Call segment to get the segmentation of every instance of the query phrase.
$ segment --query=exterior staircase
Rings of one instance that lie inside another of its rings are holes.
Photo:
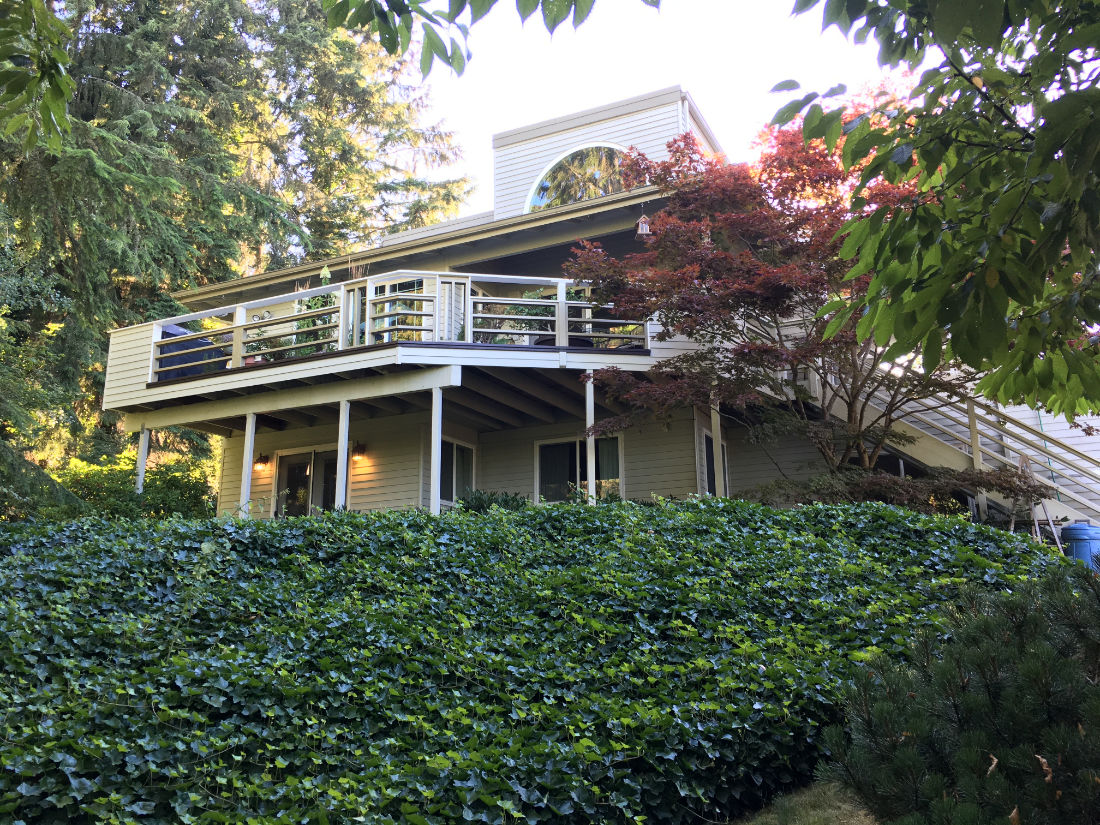
[[[898,422],[896,431],[911,438],[911,442],[895,450],[926,466],[944,466],[956,469],[994,469],[1006,467],[1028,471],[1052,489],[1052,497],[1041,503],[1047,508],[1040,518],[1073,521],[1086,519],[1100,525],[1100,457],[1088,454],[1027,424],[1003,410],[974,399],[961,401],[944,395],[908,402],[903,409],[905,417]]]

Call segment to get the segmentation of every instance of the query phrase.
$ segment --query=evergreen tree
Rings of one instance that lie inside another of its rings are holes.
[[[1100,821],[1100,578],[1080,564],[1051,572],[1037,585],[1024,585],[1015,593],[964,602],[945,642],[928,634],[912,648],[908,663],[898,666],[883,662],[861,673],[847,703],[849,735],[836,728],[827,731],[825,743],[832,757],[824,775],[848,783],[884,825],[1089,825]]]
[[[384,230],[430,222],[454,209],[465,187],[461,181],[428,182],[422,172],[453,156],[448,133],[418,124],[423,105],[405,63],[388,56],[365,36],[328,29],[319,1],[163,0],[79,0],[66,6],[66,21],[72,27],[68,68],[77,88],[69,108],[71,129],[56,152],[41,145],[26,154],[22,140],[1,139],[0,234],[16,263],[0,266],[0,297],[8,323],[18,326],[23,346],[45,346],[54,357],[53,386],[65,396],[61,408],[96,420],[108,328],[173,313],[169,291],[298,261],[308,255],[336,255]],[[38,275],[36,295],[55,297],[33,307],[8,300],[32,270]]]

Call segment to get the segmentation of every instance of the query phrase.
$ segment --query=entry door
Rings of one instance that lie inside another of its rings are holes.
[[[310,451],[293,454],[284,454],[278,458],[277,489],[277,516],[299,516],[333,508],[335,503],[337,451]]]

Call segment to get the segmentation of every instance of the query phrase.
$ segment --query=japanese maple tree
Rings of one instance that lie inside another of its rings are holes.
[[[913,400],[958,391],[974,377],[945,363],[923,372],[919,349],[890,364],[883,364],[884,347],[856,335],[854,319],[825,334],[835,314],[822,309],[842,306],[865,293],[872,273],[845,281],[849,266],[842,258],[837,232],[852,216],[850,196],[860,170],[845,170],[841,157],[843,140],[830,152],[820,140],[804,142],[798,126],[766,131],[758,165],[733,164],[705,155],[690,133],[669,143],[670,158],[657,162],[633,151],[623,166],[630,185],[648,182],[658,186],[668,203],[653,219],[644,251],[616,259],[591,242],[578,247],[568,269],[570,276],[592,282],[596,299],[613,302],[623,317],[653,317],[663,326],[658,339],[687,338],[693,346],[688,352],[663,361],[643,378],[617,370],[600,371],[595,379],[626,404],[626,413],[600,424],[601,431],[617,430],[642,415],[665,415],[682,404],[715,405],[759,428],[800,431],[811,440],[831,469],[853,464],[870,469],[889,442],[903,440],[895,424],[914,408]],[[867,188],[865,209],[892,208],[914,196],[910,187],[879,182]]]

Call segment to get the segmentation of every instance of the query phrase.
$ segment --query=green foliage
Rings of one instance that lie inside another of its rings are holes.
[[[1093,127],[1100,115],[1100,74],[1096,70],[1096,45],[1100,40],[1100,4],[1094,0],[953,0],[949,2],[853,0],[824,3],[824,21],[861,40],[873,35],[879,43],[881,62],[918,69],[926,57],[944,58],[922,74],[908,103],[885,102],[874,115],[846,123],[845,161],[853,165],[864,161],[863,182],[915,180],[920,192],[904,209],[866,211],[847,226],[844,256],[852,260],[852,276],[874,272],[866,299],[854,302],[839,318],[860,317],[859,332],[898,353],[921,349],[926,368],[948,355],[988,373],[978,388],[996,401],[1041,404],[1070,417],[1100,408],[1100,133]],[[803,134],[836,142],[840,133],[836,112],[823,115],[814,93],[786,105],[776,117],[786,121],[808,105]],[[797,0],[796,13],[817,6],[821,0]]]
[[[813,502],[846,503],[877,501],[924,513],[957,514],[962,512],[965,494],[992,493],[1007,503],[1014,503],[1021,508],[1020,514],[1030,521],[1030,506],[1052,494],[1049,487],[1022,472],[1009,467],[990,470],[952,470],[948,468],[932,468],[926,475],[902,477],[879,471],[867,471],[851,467],[801,480],[781,479],[745,491],[742,497],[773,506],[786,507]]]
[[[436,58],[461,75],[470,56],[466,44],[470,26],[489,12],[498,0],[440,0],[436,3],[419,0],[323,0],[330,25],[369,29],[390,54],[403,53],[412,43],[415,23],[420,22],[423,39],[420,61],[421,73],[427,77]],[[571,15],[573,26],[578,27],[591,12],[596,0],[516,0],[516,9],[524,21],[541,8],[544,25],[551,33]],[[658,8],[661,0],[640,0],[647,6]]]
[[[109,328],[177,314],[168,293],[314,257],[339,255],[391,230],[423,225],[453,212],[465,189],[462,181],[430,181],[422,174],[454,157],[449,134],[418,122],[426,101],[407,62],[390,57],[361,35],[329,29],[319,0],[301,2],[206,0],[120,4],[97,0],[77,0],[62,7],[74,34],[68,44],[69,70],[77,91],[69,103],[70,131],[53,151],[41,145],[27,154],[22,142],[0,134],[0,256],[0,315],[25,349],[46,352],[54,361],[41,372],[64,392],[50,409],[61,410],[51,435],[55,443],[72,437],[66,418],[96,419]]]
[[[6,136],[21,133],[24,150],[29,152],[42,138],[51,150],[56,151],[60,146],[62,137],[69,129],[66,105],[76,87],[66,71],[70,58],[64,48],[70,37],[68,27],[54,16],[51,5],[41,0],[8,0],[0,10],[0,128]]]
[[[0,522],[23,520],[37,515],[43,507],[73,515],[87,512],[83,503],[35,464],[27,461],[19,451],[0,439]]]
[[[485,513],[495,506],[505,510],[520,510],[531,505],[531,501],[524,495],[500,491],[473,490],[464,496],[460,503],[463,509],[478,513]]]
[[[882,822],[900,825],[992,825],[996,823],[1073,823],[1083,825],[1100,822],[1100,579],[1080,564],[1068,570],[1053,571],[1037,583],[994,598],[972,597],[963,603],[945,641],[924,633],[912,648],[904,666],[884,662],[859,674],[847,702],[851,735],[837,728],[825,733],[833,758],[827,773],[848,783]]]
[[[134,454],[124,454],[99,464],[73,459],[56,474],[57,481],[85,503],[84,511],[107,516],[128,518],[180,516],[187,518],[200,518],[214,515],[215,501],[204,467],[196,461],[176,460],[148,467],[141,495],[135,491],[136,463]],[[58,517],[72,514],[67,507],[47,511]]]
[[[783,513],[727,500],[703,499],[659,507],[559,505],[477,513],[459,508],[437,517],[415,510],[268,521],[85,521],[0,529],[0,731],[0,816],[27,822],[308,822],[432,823],[489,822],[694,822],[736,814],[808,778],[818,755],[820,727],[836,718],[837,688],[872,650],[897,651],[969,582],[997,590],[1051,561],[1042,547],[965,521],[921,516],[888,507],[807,507]]]

